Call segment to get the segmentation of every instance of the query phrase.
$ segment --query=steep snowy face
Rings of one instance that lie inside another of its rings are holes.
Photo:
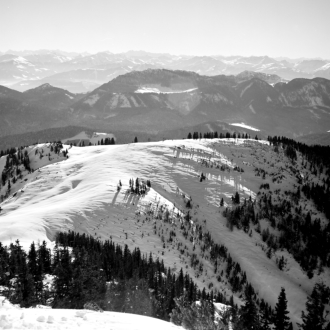
[[[48,156],[49,147],[45,146],[45,152],[41,153],[42,146],[33,148],[28,152],[35,158],[31,162],[34,168],[40,168],[28,176],[28,181],[21,188],[24,192],[19,191],[14,197],[9,197],[2,205],[1,223],[5,229],[0,233],[0,241],[7,243],[17,237],[23,243],[41,239],[52,240],[56,232],[63,229],[77,228],[82,225],[81,230],[90,230],[88,223],[93,220],[93,214],[103,208],[108,209],[110,200],[112,205],[126,205],[128,184],[130,177],[137,177],[152,180],[153,186],[147,195],[142,198],[128,204],[129,208],[128,213],[146,209],[146,205],[153,204],[155,200],[163,199],[162,194],[163,190],[153,190],[157,187],[161,187],[175,196],[176,190],[179,185],[176,181],[186,177],[193,177],[197,178],[201,171],[198,167],[187,172],[184,165],[178,158],[184,158],[191,154],[190,150],[174,147],[183,141],[170,141],[162,143],[121,145],[116,146],[79,148],[67,146],[70,157],[63,162],[61,158],[48,161]],[[218,183],[228,188],[222,192],[228,195],[237,187],[241,185],[240,176],[223,174]],[[195,163],[199,154],[208,158],[208,154],[229,166],[234,167],[228,160],[219,154],[215,154],[209,145],[197,144]],[[212,194],[206,194],[206,198],[216,205],[216,196]],[[124,189],[118,193],[117,186],[119,180],[124,183]],[[194,148],[196,143],[188,140],[185,144]],[[172,202],[164,202],[171,209],[175,208]],[[242,185],[241,189],[247,191],[247,197],[252,193]],[[47,157],[39,158],[39,154],[43,154]],[[4,167],[5,156],[2,163]],[[20,222],[24,218],[24,223]]]

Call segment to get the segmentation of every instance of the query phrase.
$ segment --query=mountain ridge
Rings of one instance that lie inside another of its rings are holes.
[[[214,76],[219,74],[236,75],[247,70],[273,75],[277,75],[286,80],[297,78],[309,78],[319,77],[330,78],[330,60],[308,59],[279,60],[268,56],[223,56],[219,55],[209,56],[197,56],[162,54],[153,53],[142,51],[131,51],[124,53],[112,53],[107,51],[94,54],[82,54],[43,50],[41,51],[26,51],[0,54],[0,83],[18,90],[23,91],[36,86],[36,80],[39,84],[48,82],[62,88],[71,88],[70,92],[86,92],[100,85],[121,74],[136,70],[151,68],[163,68],[174,70],[194,71],[202,75]]]

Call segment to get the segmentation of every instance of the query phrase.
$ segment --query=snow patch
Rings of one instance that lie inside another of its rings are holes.
[[[243,123],[233,123],[229,125],[236,126],[248,129],[255,131],[260,131],[260,130],[251,126],[247,125]]]
[[[210,125],[211,124],[206,124],[206,125],[210,132],[214,132],[214,131]]]
[[[157,88],[145,87],[140,87],[139,89],[134,92],[135,93],[141,93],[141,94],[145,93],[149,93],[166,94],[173,94],[186,93],[191,92],[198,89],[199,88],[192,88],[187,90],[179,91],[161,91]]]
[[[256,114],[256,112],[251,103],[249,106],[249,107],[252,112],[252,113]]]
[[[34,329],[47,330],[54,329],[91,330],[108,329],[125,330],[129,329],[140,330],[150,330],[154,329],[161,330],[182,330],[184,329],[169,322],[150,317],[126,313],[112,312],[105,312],[101,313],[88,310],[31,308],[25,309],[11,305],[6,299],[0,296],[0,329]]]
[[[139,105],[133,96],[131,96],[130,99],[134,105],[135,107],[139,107]]]
[[[117,113],[113,113],[111,114],[110,114],[104,117],[104,119],[113,118],[111,117],[116,117],[117,115]]]
[[[248,88],[249,89],[253,84],[253,82],[252,82],[248,85],[241,91],[240,95],[241,99],[242,97]]]
[[[118,104],[119,99],[119,95],[118,94],[114,94],[114,96],[112,97],[108,103],[109,108],[112,109],[116,108]]]
[[[86,104],[89,104],[91,106],[95,104],[99,99],[100,98],[98,94],[95,94],[93,95],[83,102]]]

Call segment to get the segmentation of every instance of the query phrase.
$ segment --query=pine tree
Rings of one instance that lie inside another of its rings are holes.
[[[307,330],[313,329],[314,330],[322,330],[330,328],[330,322],[326,322],[326,316],[325,305],[329,304],[330,298],[330,289],[322,283],[317,283],[314,287],[311,296],[307,297],[306,308],[307,313],[302,312],[302,318],[303,324],[298,325],[300,329]]]
[[[258,310],[256,305],[253,299],[254,290],[253,290],[252,286],[247,286],[245,290],[245,305],[241,307],[240,312],[239,318],[237,324],[238,328],[241,329],[251,330],[254,329],[259,329],[260,326]]]
[[[278,301],[275,307],[274,323],[275,327],[276,330],[289,330],[290,323],[289,322],[289,317],[286,315],[289,314],[289,313],[287,309],[287,301],[285,291],[286,290],[282,287],[281,291],[278,298]]]
[[[270,315],[267,306],[262,310],[261,309],[260,316],[260,330],[271,330],[270,323],[271,325],[270,319]]]

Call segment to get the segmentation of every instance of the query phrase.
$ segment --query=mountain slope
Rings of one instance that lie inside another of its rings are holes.
[[[64,109],[69,107],[69,106],[77,101],[85,95],[81,94],[76,94],[69,92],[69,91],[54,87],[47,83],[40,86],[36,88],[25,91],[24,94],[30,102],[38,103],[46,107],[56,110]]]
[[[326,133],[330,126],[330,81],[324,78],[304,79],[295,79],[287,83],[281,82],[271,85],[266,81],[276,81],[276,77],[263,74],[252,74],[248,72],[236,77],[223,75],[210,77],[191,72],[160,69],[150,69],[142,71],[137,71],[121,75],[91,92],[85,95],[68,93],[70,92],[45,84],[22,94],[4,87],[0,88],[0,100],[3,117],[1,134],[5,135],[41,129],[71,125],[87,127],[94,130],[109,132],[116,131],[156,135],[168,137],[171,131],[194,126],[209,122],[240,123],[257,128],[267,135],[298,137],[304,135]],[[26,121],[21,117],[26,108],[27,117]]]
[[[236,122],[242,122],[251,126],[256,126],[272,135],[284,135],[292,137],[314,133],[326,132],[330,126],[329,81],[321,78],[316,78],[312,80],[296,79],[287,84],[280,82],[273,86],[268,84],[269,76],[265,75],[253,75],[251,79],[246,80],[245,75],[237,77],[220,75],[212,77],[202,76],[192,72],[166,70],[162,69],[128,73],[118,77],[94,90],[72,106],[74,124],[86,126],[89,124],[104,129],[128,130],[144,132],[158,132],[196,125],[209,121]],[[248,78],[252,76],[247,72]]]
[[[126,313],[110,312],[105,312],[101,313],[89,310],[60,309],[40,308],[31,308],[27,309],[14,306],[9,303],[2,297],[0,297],[1,306],[0,311],[5,313],[0,321],[1,326],[5,329],[16,329],[25,328],[45,330],[57,328],[64,329],[64,327],[68,329],[97,330],[104,327],[119,330],[133,329],[138,330],[149,330],[156,328],[160,330],[182,330],[183,328],[167,322],[154,318]]]
[[[51,127],[66,126],[67,118],[67,111],[59,110],[55,110],[45,105],[38,101],[36,102],[30,100],[28,96],[22,93],[0,86],[0,114],[1,118],[0,125],[0,136],[3,136],[34,131]]]
[[[208,140],[179,140],[150,143],[137,143],[128,145],[100,146],[68,149],[68,159],[43,167],[27,176],[27,181],[16,190],[13,185],[12,195],[2,203],[0,242],[7,244],[19,238],[23,246],[29,246],[32,240],[52,241],[56,232],[70,229],[102,239],[112,239],[115,243],[127,244],[129,248],[139,247],[142,253],[149,254],[164,260],[165,265],[177,272],[182,266],[188,274],[193,277],[198,286],[220,291],[227,297],[234,293],[236,303],[241,304],[240,291],[234,288],[234,283],[228,274],[228,262],[221,259],[215,268],[214,260],[210,254],[208,234],[214,243],[225,245],[231,257],[242,269],[259,296],[274,307],[281,287],[285,287],[292,321],[299,321],[307,296],[316,282],[322,280],[329,285],[329,268],[325,264],[320,274],[316,268],[309,279],[307,273],[286,249],[273,250],[268,256],[268,249],[260,230],[251,223],[247,231],[235,227],[231,229],[222,211],[234,208],[231,196],[239,191],[242,203],[256,199],[255,206],[262,202],[267,191],[259,185],[269,183],[274,205],[280,204],[295,192],[300,177],[295,174],[297,170],[314,183],[322,182],[323,174],[313,174],[306,169],[304,158],[298,152],[298,160],[294,167],[281,148],[277,150],[263,141]],[[132,194],[128,184],[131,179],[151,180],[151,187],[145,195]],[[313,203],[302,196],[300,202],[304,213],[310,211],[314,220],[319,217],[324,225],[329,222]],[[273,235],[279,235],[265,217],[260,217],[261,230],[268,229]],[[47,150],[47,146],[37,145],[30,152],[34,157],[36,148]],[[281,270],[278,265],[278,259],[285,258],[285,267]],[[33,166],[38,169],[40,160],[35,156]],[[224,198],[224,206],[219,209],[220,198]],[[124,185],[118,190],[119,179]],[[238,171],[236,167],[243,168],[244,172]],[[260,174],[265,171],[264,179]],[[190,200],[191,208],[186,204]],[[201,173],[206,176],[203,181]],[[1,158],[2,165],[5,160]]]
[[[94,54],[82,53],[72,53],[50,50],[41,50],[39,51],[24,51],[20,52],[10,51],[0,57],[0,83],[14,88],[21,91],[36,87],[41,84],[48,83],[57,87],[70,90],[72,92],[83,92],[90,91],[97,86],[105,83],[121,74],[139,70],[144,70],[149,68],[193,71],[202,75],[213,76],[224,74],[229,75],[236,75],[248,71],[253,71],[261,75],[268,75],[269,83],[276,83],[278,76],[285,80],[289,80],[297,78],[313,78],[317,77],[330,78],[329,71],[330,60],[300,59],[277,59],[266,56],[252,56],[248,57],[238,56],[195,56],[148,53],[143,51],[133,51],[115,54],[107,51]]]

